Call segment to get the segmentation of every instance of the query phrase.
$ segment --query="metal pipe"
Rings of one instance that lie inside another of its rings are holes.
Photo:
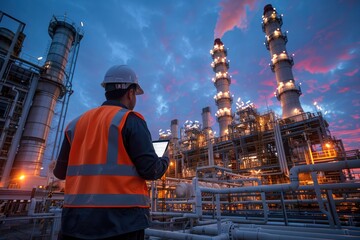
[[[155,212],[157,210],[156,208],[157,206],[156,201],[157,195],[156,186],[154,181],[151,181],[151,212]]]
[[[220,194],[216,194],[216,212],[217,228],[217,234],[220,234],[221,232],[221,216],[220,201]]]
[[[0,186],[5,187],[6,183],[9,182],[9,178],[10,174],[18,147],[24,128],[26,120],[27,117],[30,109],[33,96],[34,96],[38,81],[38,76],[33,74],[32,75],[31,80],[32,78],[32,82],[25,101],[24,106],[23,104],[22,116],[19,121],[18,126],[18,128],[13,138],[13,140],[9,150],[8,159],[6,162],[2,176],[1,180],[1,184]]]
[[[317,203],[317,200],[315,199],[304,199],[300,200],[296,199],[284,199],[284,203],[287,204],[292,204],[299,203],[306,204]],[[343,198],[334,199],[335,204],[336,203],[347,202],[360,203],[360,199],[356,198],[355,199]],[[261,204],[262,202],[262,200],[245,200],[243,201],[237,201],[231,202],[234,204]],[[266,200],[266,203],[269,204],[281,204],[281,200]],[[336,187],[336,183],[334,187],[335,189]],[[324,200],[324,202],[327,202],[327,200]],[[206,203],[208,202],[204,201],[202,202]],[[301,190],[300,188],[297,190]]]
[[[184,213],[178,212],[151,212],[151,215],[154,216],[169,216],[176,217],[180,217],[184,216]]]
[[[260,230],[254,231],[247,231],[243,229],[236,229],[232,231],[232,236],[234,240],[246,240],[250,239],[265,240],[275,240],[273,239],[282,240],[290,240],[288,239],[295,240],[317,240],[320,238],[315,238],[303,237],[291,235],[281,235],[268,233],[259,231]]]
[[[315,172],[311,172],[311,176],[313,180],[313,184],[316,196],[317,201],[319,206],[320,211],[326,215],[328,219],[330,227],[332,228],[336,227],[334,225],[334,221],[331,215],[324,207],[324,203],[321,195],[321,191],[317,180],[317,173]]]
[[[146,229],[145,231],[145,235],[157,237],[161,239],[169,239],[188,240],[225,240],[229,239],[229,238],[228,234],[221,234],[217,236],[213,237],[208,236],[198,235],[187,233],[176,232],[166,231],[151,229]]]
[[[266,228],[262,225],[255,225],[251,224],[250,227],[243,227],[243,224],[240,225],[236,224],[231,224],[231,231],[232,239],[302,239],[331,239],[342,240],[355,239],[359,238],[355,235],[352,235],[345,231],[337,232],[339,231],[332,231],[329,229],[315,229],[320,231],[315,231],[311,228],[304,229],[297,227],[282,227],[278,226],[271,228]],[[194,234],[218,235],[217,225],[209,225],[207,226],[197,226],[193,228],[190,232]]]
[[[360,231],[355,231],[347,229],[330,229],[328,226],[324,227],[324,225],[317,225],[317,228],[313,225],[303,224],[296,224],[296,227],[294,223],[292,224],[295,226],[282,226],[277,224],[275,225],[270,225],[270,224],[258,226],[259,225],[249,224],[241,224],[242,229],[243,228],[248,228],[252,229],[260,227],[263,229],[269,229],[282,230],[298,232],[303,232],[305,227],[306,228],[306,232],[323,233],[327,234],[342,235],[349,235],[360,236]]]
[[[5,14],[2,11],[2,16],[5,15],[10,18],[14,20],[19,23],[17,30],[13,38],[10,46],[4,59],[3,65],[2,66],[0,70],[0,81],[4,80],[3,79],[3,76],[5,72],[5,70],[8,65],[9,60],[12,54],[16,43],[20,35],[20,33],[22,33],[25,27],[25,24],[22,22],[14,18],[9,15]],[[0,90],[1,92],[2,87],[0,84]]]
[[[192,184],[193,184],[195,192],[195,201],[194,206],[195,212],[193,213],[186,213],[183,215],[184,217],[195,218],[201,218],[202,216],[202,206],[201,191],[198,180],[195,176],[195,178],[193,178]]]
[[[7,187],[10,181],[10,174],[16,152],[21,135],[23,128],[24,118],[20,118],[18,128],[13,137],[12,143],[9,150],[8,158],[5,164],[0,183],[0,187]],[[19,95],[19,93],[13,86],[13,90],[16,91],[16,95],[8,117],[5,122],[4,129],[1,136],[1,145],[0,149],[2,149],[5,138],[6,131],[5,130],[9,126],[11,118],[15,109],[15,107],[17,103]],[[25,108],[23,114],[25,118],[27,114],[27,113]],[[30,91],[28,96],[27,101],[29,100],[29,96],[31,94]],[[25,103],[24,109],[27,105]],[[31,87],[30,90],[31,92]]]
[[[284,201],[284,195],[282,191],[280,192],[281,194],[281,201],[282,211],[283,213],[285,226],[289,225],[288,224],[288,220],[287,216],[286,207]]]
[[[256,228],[257,233],[258,232],[270,234],[277,236],[284,236],[289,237],[286,239],[293,239],[293,236],[297,236],[302,238],[311,239],[329,239],[344,240],[353,239],[357,239],[359,238],[355,236],[337,235],[326,233],[320,233],[304,231],[291,231],[284,229],[279,230],[277,229],[264,229],[261,227]],[[253,231],[247,230],[246,228],[236,228],[237,231],[246,231],[255,232]]]
[[[209,225],[205,226],[196,226],[192,228],[190,232],[193,234],[200,234],[211,235],[215,236],[219,234],[218,231],[218,227],[215,225]]]
[[[324,171],[329,171],[340,170],[346,168],[360,168],[360,159],[355,160],[351,160],[335,162],[315,164],[313,165],[308,165],[294,166],[290,171],[290,183],[288,184],[263,185],[259,186],[245,187],[237,188],[221,189],[217,189],[200,187],[201,192],[225,194],[231,193],[254,192],[270,192],[296,190],[299,186],[299,179],[298,174],[301,172]]]
[[[264,219],[263,221],[258,221],[244,220],[244,222],[250,223],[265,224],[268,220],[268,207],[266,201],[266,197],[264,192],[262,192],[260,193],[261,197],[261,202],[263,207]],[[256,181],[258,185],[261,185],[262,183],[260,179],[256,178],[251,178],[237,174],[229,172],[224,172],[225,175],[229,175],[239,177],[244,177],[241,179],[234,179],[230,181],[237,182],[251,181]],[[254,203],[253,201],[249,201],[248,203]]]
[[[288,178],[289,175],[289,171],[286,159],[283,142],[281,134],[281,130],[278,121],[275,121],[274,131],[276,148],[278,152],[278,157],[281,170]]]
[[[216,194],[240,193],[243,192],[262,192],[283,191],[294,190],[299,187],[299,182],[298,175],[300,172],[323,171],[335,170],[339,170],[345,168],[356,168],[360,167],[360,160],[345,161],[330,163],[325,163],[313,165],[309,165],[297,166],[293,167],[290,171],[290,178],[291,184],[282,184],[266,186],[244,187],[240,188],[218,189],[206,188],[200,187],[201,192],[206,192]],[[249,220],[244,220],[247,221]]]
[[[330,210],[330,212],[332,215],[337,228],[340,229],[341,229],[341,225],[338,214],[336,210],[335,202],[332,195],[333,194],[332,190],[327,190],[326,193],[328,201],[328,205]]]
[[[13,86],[11,90],[15,92],[15,96],[13,101],[8,115],[4,123],[3,130],[0,137],[0,149],[2,149],[4,144],[6,135],[8,131],[9,126],[13,116],[17,103],[19,96],[19,91]]]
[[[209,166],[213,166],[215,165],[214,162],[214,156],[213,149],[213,145],[211,140],[209,140],[207,141],[208,153],[208,162]]]

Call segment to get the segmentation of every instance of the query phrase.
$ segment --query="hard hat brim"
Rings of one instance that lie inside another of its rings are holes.
[[[142,88],[141,88],[139,84],[137,84],[136,92],[135,93],[136,95],[140,95],[144,94],[144,92]]]

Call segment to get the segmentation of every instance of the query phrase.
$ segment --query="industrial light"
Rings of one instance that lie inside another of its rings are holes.
[[[81,21],[80,23],[82,28],[84,25],[84,23]]]
[[[23,176],[22,174],[19,178],[19,180],[24,180],[25,178],[24,174]]]
[[[41,56],[36,59],[39,60],[39,61],[43,59],[43,57]]]

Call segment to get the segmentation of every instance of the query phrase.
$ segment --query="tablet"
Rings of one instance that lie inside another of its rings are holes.
[[[152,142],[156,153],[159,156],[157,157],[162,157],[167,149],[167,148],[169,144],[169,140],[157,140]]]

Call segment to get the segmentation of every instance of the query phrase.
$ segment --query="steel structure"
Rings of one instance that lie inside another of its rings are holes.
[[[1,45],[3,54],[1,58],[1,99],[2,118],[1,125],[1,153],[0,164],[1,186],[6,187],[10,186],[19,187],[18,176],[39,176],[43,161],[44,152],[57,102],[61,102],[61,110],[57,132],[62,131],[69,99],[72,92],[71,84],[80,44],[83,34],[82,30],[65,17],[54,17],[50,20],[48,31],[52,40],[44,66],[38,65],[40,61],[33,63],[19,57],[24,36],[23,31],[26,24],[4,13],[1,13],[1,20],[5,15],[19,25],[17,32],[13,34],[9,29],[2,28],[0,34]],[[56,133],[55,142],[55,147],[60,139]],[[53,156],[57,153],[54,147]]]

